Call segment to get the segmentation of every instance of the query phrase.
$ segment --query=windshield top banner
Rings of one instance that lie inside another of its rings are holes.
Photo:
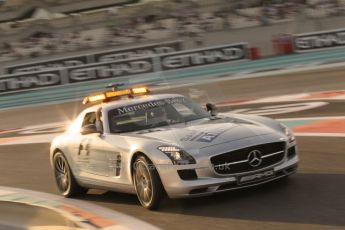
[[[313,51],[318,49],[322,49],[343,46],[345,46],[345,29],[340,30],[328,31],[296,35],[294,37],[294,43],[295,51],[298,52],[309,51]]]

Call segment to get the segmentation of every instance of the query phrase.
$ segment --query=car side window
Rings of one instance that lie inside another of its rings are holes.
[[[85,125],[95,124],[96,122],[96,112],[89,112],[91,113],[87,113],[84,118],[82,123],[82,127],[87,126]]]

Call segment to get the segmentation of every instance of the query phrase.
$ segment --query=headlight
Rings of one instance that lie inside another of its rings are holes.
[[[280,124],[283,130],[283,133],[287,136],[290,143],[294,141],[295,141],[295,137],[293,133],[290,128],[289,128],[283,124]]]
[[[183,150],[177,147],[173,146],[162,146],[157,148],[159,150],[167,155],[171,160],[174,165],[193,164],[197,163],[196,162],[194,158],[189,154]]]

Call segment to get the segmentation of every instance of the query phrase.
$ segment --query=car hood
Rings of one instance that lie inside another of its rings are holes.
[[[185,149],[185,150],[198,148],[199,149],[232,141],[251,137],[269,134],[275,132],[272,129],[262,125],[236,121],[228,118],[221,119],[217,119],[213,120],[207,119],[190,122],[190,123],[175,125],[168,127],[164,127],[136,132],[135,135],[139,135],[143,138],[153,139],[173,145],[177,145]]]

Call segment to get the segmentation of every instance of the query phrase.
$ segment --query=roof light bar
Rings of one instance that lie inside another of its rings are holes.
[[[148,88],[146,87],[134,87],[136,88],[131,88],[123,89],[112,91],[103,92],[91,95],[84,98],[83,103],[84,104],[86,104],[96,102],[105,102],[111,99],[115,99],[123,96],[142,95],[148,94],[150,92]]]

